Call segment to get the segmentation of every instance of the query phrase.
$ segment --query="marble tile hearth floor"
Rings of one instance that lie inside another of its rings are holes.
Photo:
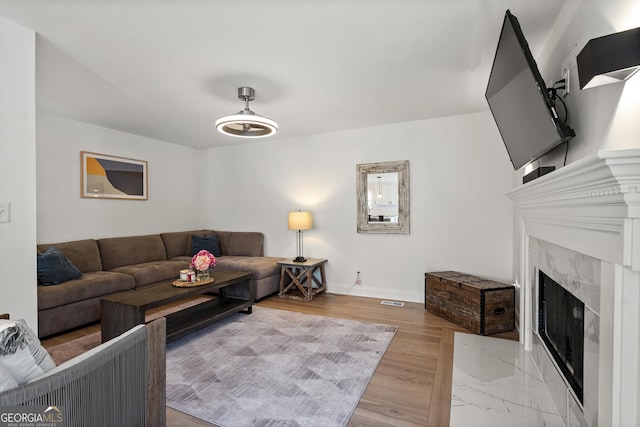
[[[532,426],[565,426],[531,356],[520,342],[455,332],[451,402],[450,427],[459,427],[472,425],[497,427]]]

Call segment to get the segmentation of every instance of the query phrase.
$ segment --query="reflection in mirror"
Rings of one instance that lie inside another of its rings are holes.
[[[374,163],[357,165],[357,185],[358,213],[357,220],[359,233],[409,233],[409,161],[396,161],[392,162]]]
[[[390,173],[367,174],[367,222],[389,222],[398,223],[398,172],[392,172]]]

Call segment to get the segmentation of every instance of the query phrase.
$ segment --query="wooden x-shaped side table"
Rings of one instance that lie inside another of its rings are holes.
[[[296,299],[307,301],[311,301],[316,294],[326,291],[326,279],[324,265],[327,261],[326,259],[319,259],[309,258],[304,262],[284,261],[278,263],[281,267],[281,271],[279,287],[279,297]],[[290,278],[292,282],[285,286],[285,278]],[[314,273],[319,270],[320,279]]]

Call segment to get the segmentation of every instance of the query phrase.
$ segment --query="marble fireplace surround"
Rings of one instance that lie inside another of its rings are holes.
[[[514,218],[518,231],[516,239],[516,255],[520,334],[525,350],[530,351],[566,425],[615,426],[636,426],[640,424],[640,227],[640,149],[604,150],[512,190],[508,195],[514,201]],[[539,268],[585,303],[585,357],[584,404],[580,405],[567,390],[537,335],[537,281]]]

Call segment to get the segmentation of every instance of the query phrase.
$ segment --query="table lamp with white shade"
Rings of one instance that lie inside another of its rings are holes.
[[[296,211],[298,212],[290,212],[288,218],[288,230],[297,230],[296,251],[296,257],[293,262],[305,262],[307,259],[303,255],[303,230],[308,230],[312,228],[312,217],[310,212]]]

